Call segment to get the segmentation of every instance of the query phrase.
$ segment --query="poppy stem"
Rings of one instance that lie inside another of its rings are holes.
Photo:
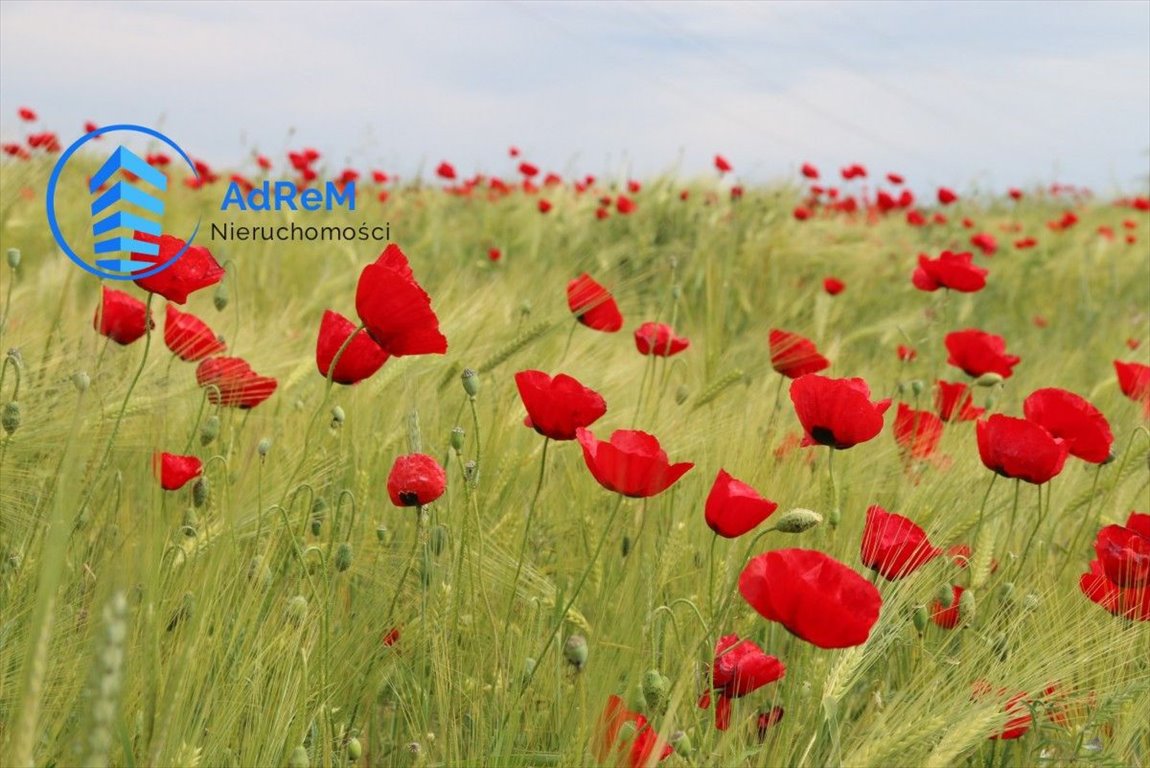
[[[1009,528],[1007,532],[1006,541],[1008,546],[1013,534],[1013,530],[1015,526],[1018,506],[1020,487],[1020,480],[1016,478]]]
[[[537,482],[534,494],[528,508],[522,541],[517,560],[515,573],[512,582],[503,631],[505,642],[508,635],[511,618],[516,598],[517,587],[521,574],[532,523],[538,499],[540,495],[544,480],[548,447],[551,439],[545,436],[542,451]]]
[[[719,537],[717,533],[713,533],[709,554],[708,603],[710,623],[708,630],[708,636],[713,635],[717,619],[714,594],[715,560],[715,549]]]
[[[976,543],[978,539],[984,520],[987,503],[992,489],[999,475],[996,473],[992,473],[991,480],[983,497],[979,510],[979,517],[971,543]]]
[[[1042,486],[1038,484],[1037,489],[1038,498],[1036,520],[1035,524],[1028,539],[1019,562],[1019,567],[1020,571],[1025,565],[1025,562],[1037,533],[1043,521],[1042,492]],[[1049,487],[1047,493],[1049,499]]]
[[[579,324],[578,319],[575,319],[572,323],[571,328],[567,337],[563,352],[559,361],[558,365],[562,365],[565,360],[570,349],[575,331]]]
[[[785,376],[780,375],[777,387],[776,388],[774,400],[768,422],[766,433],[769,438],[772,434],[776,416],[780,408],[780,404],[783,387],[787,379]]]

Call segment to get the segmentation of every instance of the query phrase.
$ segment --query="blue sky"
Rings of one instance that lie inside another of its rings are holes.
[[[745,182],[792,178],[804,160],[830,170],[857,161],[877,172],[900,171],[922,188],[945,183],[963,191],[1056,181],[1089,185],[1102,192],[1137,189],[1150,170],[1150,2],[1017,3],[961,2],[573,3],[187,3],[4,2],[0,7],[0,133],[7,141],[26,132],[14,117],[18,106],[31,105],[67,144],[86,121],[146,123],[164,130],[192,154],[223,166],[241,164],[255,148],[278,157],[288,148],[315,146],[332,167],[382,168],[408,177],[447,158],[463,171],[512,172],[506,149],[513,143],[542,168],[559,172],[646,176],[671,169],[686,176],[709,172],[714,153],[725,154]]]

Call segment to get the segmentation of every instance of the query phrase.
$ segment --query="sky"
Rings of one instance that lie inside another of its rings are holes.
[[[900,172],[916,185],[987,191],[1055,182],[1086,185],[1101,193],[1141,190],[1150,174],[1150,2],[861,2],[654,2],[278,3],[64,3],[0,1],[0,138],[21,139],[29,130],[15,117],[18,107],[31,106],[66,145],[81,135],[83,122],[145,124],[162,130],[193,155],[221,167],[240,167],[258,150],[280,159],[289,148],[315,147],[333,172],[349,167],[428,176],[442,159],[461,171],[514,175],[511,145],[544,170],[615,177],[713,174],[712,157],[721,152],[746,184],[795,179],[803,161],[831,171],[858,161],[875,173]]]

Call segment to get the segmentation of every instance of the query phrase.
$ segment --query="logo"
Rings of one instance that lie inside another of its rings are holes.
[[[149,277],[173,265],[190,247],[199,227],[198,221],[177,253],[159,263],[159,244],[138,238],[137,232],[159,238],[165,205],[162,195],[168,191],[168,177],[149,164],[124,143],[117,144],[83,188],[84,196],[62,195],[62,191],[75,193],[83,170],[73,158],[79,150],[99,137],[120,138],[123,142],[140,141],[141,136],[164,143],[182,159],[196,178],[200,176],[188,154],[168,137],[156,130],[139,125],[119,124],[96,129],[77,140],[60,157],[50,176],[46,194],[47,219],[56,241],[72,261],[96,276],[117,280],[133,280]],[[79,221],[90,222],[90,227],[77,228]],[[61,222],[61,208],[70,214]],[[92,237],[91,245],[85,241],[88,230]],[[71,240],[63,232],[68,227]]]

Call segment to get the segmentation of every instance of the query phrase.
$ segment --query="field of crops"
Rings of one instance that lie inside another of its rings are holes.
[[[469,176],[445,163],[422,184],[334,166],[306,149],[226,171],[203,166],[194,184],[175,171],[165,233],[203,222],[193,249],[167,271],[140,281],[99,281],[61,255],[45,222],[45,186],[60,144],[45,140],[4,154],[0,230],[0,352],[0,764],[48,766],[1034,766],[1150,764],[1150,200],[1102,199],[1074,187],[983,191],[913,188],[883,167],[803,168],[788,186],[739,186],[725,157],[705,179],[558,178],[511,157],[502,176]],[[356,211],[220,212],[229,182],[245,190],[265,179],[357,185]],[[389,241],[223,241],[209,223],[388,228]]]

